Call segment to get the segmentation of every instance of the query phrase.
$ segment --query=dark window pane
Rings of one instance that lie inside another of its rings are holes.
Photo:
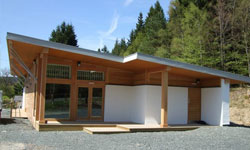
[[[93,88],[93,92],[92,105],[92,116],[102,116],[102,88]]]
[[[69,118],[69,113],[70,95],[70,85],[60,84],[46,84],[46,92],[45,111],[45,118]]]
[[[70,79],[71,77],[71,67],[67,65],[52,64],[48,64],[47,67],[47,77],[50,78],[57,78],[66,79]]]
[[[104,72],[90,71],[77,71],[77,80],[87,80],[100,81],[104,81]]]
[[[77,111],[78,115],[78,118],[84,118],[88,117],[88,88],[83,87],[79,87],[78,90],[78,113]]]

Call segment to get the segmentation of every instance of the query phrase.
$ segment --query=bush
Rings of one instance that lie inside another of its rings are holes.
[[[2,99],[2,104],[4,108],[10,108],[11,104],[9,103],[11,103],[11,99],[7,96],[3,96]]]

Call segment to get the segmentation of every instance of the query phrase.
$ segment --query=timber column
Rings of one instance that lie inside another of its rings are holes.
[[[168,70],[164,70],[160,73],[162,74],[161,77],[161,83],[162,91],[161,106],[161,127],[168,127]]]
[[[78,108],[77,103],[78,105],[77,98],[77,90],[78,90],[76,86],[77,76],[77,62],[73,61],[72,65],[70,66],[72,66],[71,75],[71,82],[70,97],[70,120],[73,121],[77,120],[77,106]]]
[[[42,69],[41,64],[41,60],[40,55],[36,60],[37,67],[35,68],[37,68],[36,73],[37,81],[36,96],[36,103],[34,104],[36,104],[35,108],[36,106],[36,111],[35,120],[38,121],[39,121],[39,119],[40,115],[39,117],[40,110],[39,112],[40,107],[39,109],[40,105],[40,96],[41,80],[41,67]]]
[[[41,58],[41,72],[40,89],[40,107],[39,112],[40,110],[39,117],[39,123],[45,123],[45,118],[44,120],[45,112],[45,102],[46,86],[46,77],[47,67],[48,53],[49,49],[48,48],[44,48],[40,56]]]

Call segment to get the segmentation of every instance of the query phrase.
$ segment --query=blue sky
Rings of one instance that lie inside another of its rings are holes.
[[[119,39],[124,37],[127,38],[130,32],[135,26],[139,12],[143,13],[144,17],[146,16],[150,6],[154,4],[157,0],[94,0],[88,1],[76,0],[72,1],[66,0],[44,0],[40,1],[30,0],[1,0],[0,3],[0,69],[9,68],[8,55],[6,41],[6,36],[7,32],[11,32],[46,40],[48,39],[52,30],[63,21],[74,25],[79,47],[96,50],[105,44],[110,51],[113,47],[114,43],[117,38]],[[171,0],[159,0],[166,14]]]

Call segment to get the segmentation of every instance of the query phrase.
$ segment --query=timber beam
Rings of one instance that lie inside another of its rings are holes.
[[[46,47],[42,52],[40,56],[41,60],[41,72],[40,89],[40,101],[39,106],[40,104],[39,109],[39,123],[45,123],[45,102],[46,86],[46,74],[47,68],[48,54],[48,50]]]

